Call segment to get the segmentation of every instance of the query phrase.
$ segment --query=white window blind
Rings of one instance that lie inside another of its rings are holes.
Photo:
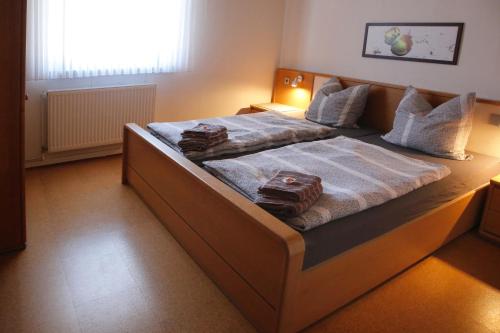
[[[130,74],[156,73],[184,71],[188,69],[192,11],[192,0],[28,0],[27,80],[37,80]]]

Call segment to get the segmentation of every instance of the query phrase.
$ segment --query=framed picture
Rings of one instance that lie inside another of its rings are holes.
[[[367,23],[365,31],[363,50],[362,57],[391,59],[409,61],[426,62],[455,65],[458,63],[458,58],[464,23]]]

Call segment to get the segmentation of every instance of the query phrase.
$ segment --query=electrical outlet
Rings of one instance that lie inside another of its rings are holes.
[[[285,77],[284,80],[284,85],[288,85],[286,86],[290,85],[290,80],[292,80],[288,77]]]
[[[498,126],[500,127],[500,114],[491,114],[489,118],[489,123],[493,125]]]

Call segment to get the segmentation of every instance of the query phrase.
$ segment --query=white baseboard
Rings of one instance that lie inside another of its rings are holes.
[[[56,164],[74,161],[108,156],[117,155],[122,154],[122,144],[114,145],[93,148],[50,154],[45,152],[42,156],[42,159],[38,160],[31,160],[25,162],[25,167],[28,168],[51,165]]]

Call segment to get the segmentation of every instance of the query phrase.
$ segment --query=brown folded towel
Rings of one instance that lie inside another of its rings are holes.
[[[320,177],[289,171],[281,171],[265,184],[258,189],[258,196],[255,203],[277,217],[289,218],[296,217],[310,208],[319,198],[323,191]]]
[[[216,125],[201,123],[194,127],[195,128],[185,130],[181,133],[182,139],[178,143],[179,148],[180,146],[182,152],[195,151],[204,151],[211,147],[215,146],[227,140],[228,136],[226,127],[220,125]]]
[[[227,133],[218,136],[210,139],[196,138],[185,138],[179,141],[178,145],[181,149],[182,152],[191,151],[204,151],[211,147],[215,146],[224,142],[228,139]]]
[[[216,138],[223,134],[227,133],[227,128],[223,126],[219,125],[205,124],[207,123],[201,123],[191,129],[185,130],[180,134],[184,138],[202,138],[209,139]]]
[[[274,198],[271,198],[260,196],[255,200],[255,203],[270,213],[278,217],[285,218],[292,218],[298,216],[309,209],[318,199],[319,195],[316,197],[311,197],[303,201],[298,202],[286,200],[282,200]]]
[[[323,190],[321,183],[321,178],[316,176],[290,171],[281,171],[269,181],[258,189],[258,193],[263,196],[292,201],[297,202],[303,201],[312,197],[319,197]]]

